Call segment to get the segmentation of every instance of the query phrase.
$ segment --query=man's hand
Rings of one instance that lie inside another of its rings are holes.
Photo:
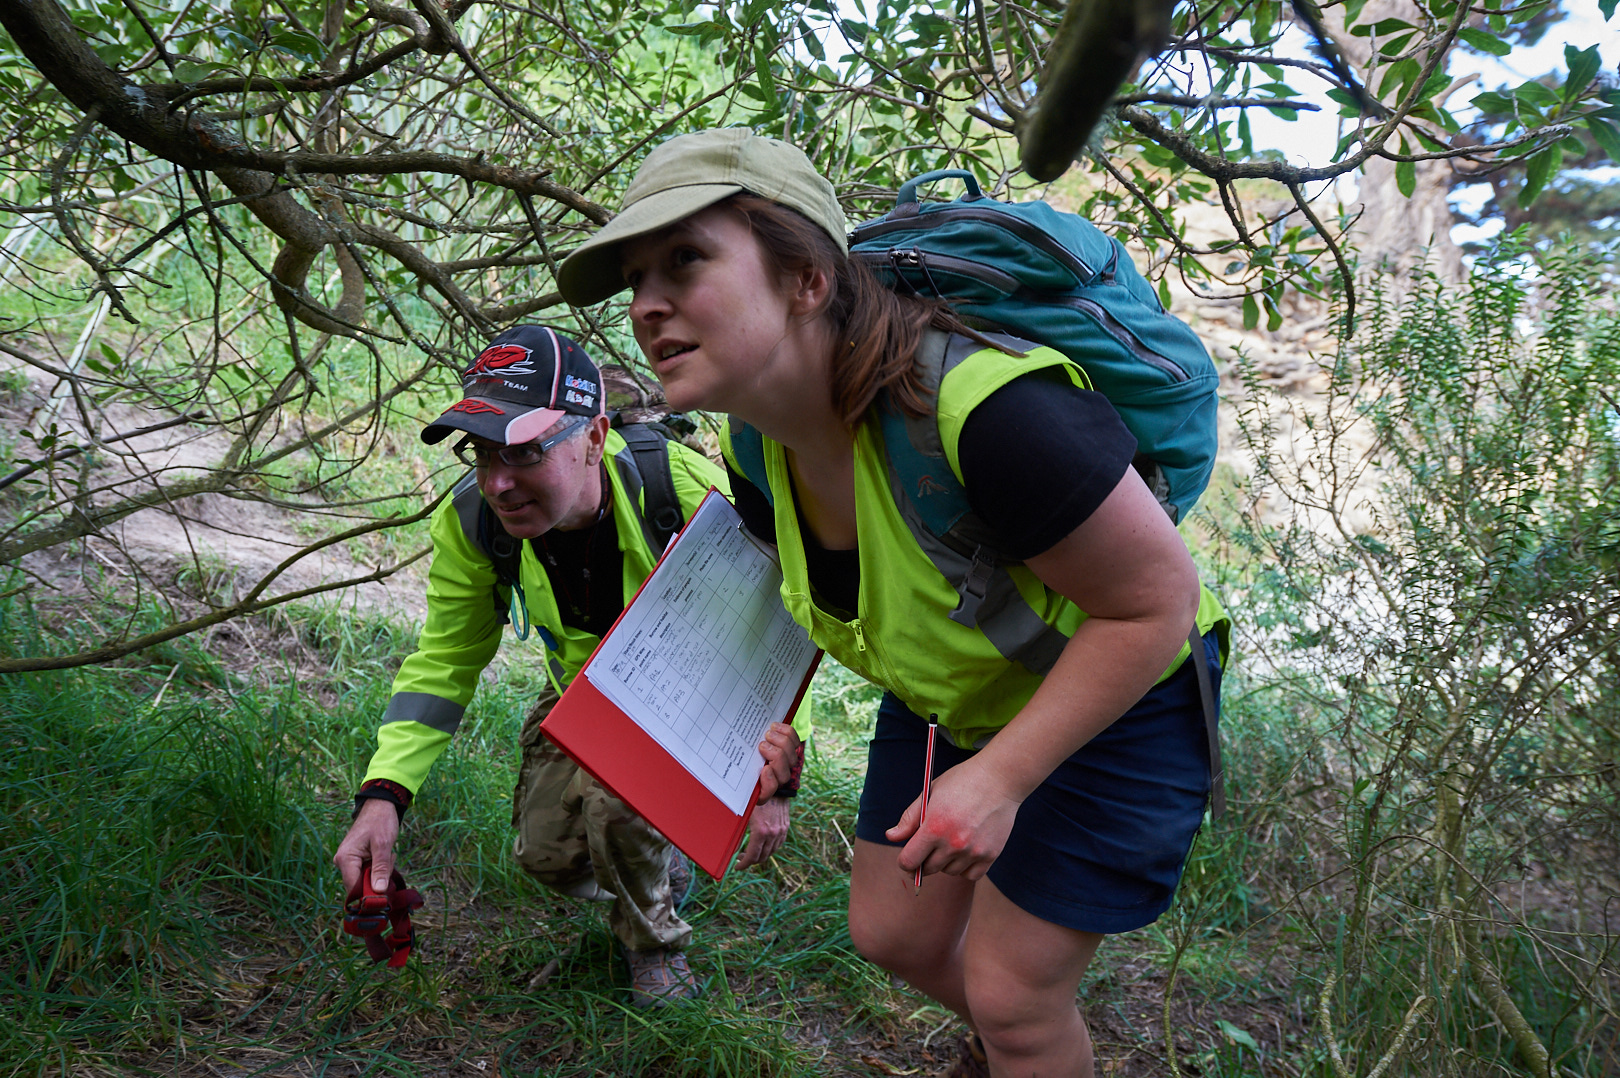
[[[773,723],[758,747],[766,762],[760,773],[760,788],[758,803],[762,805],[774,797],[778,788],[789,783],[799,759],[800,743],[797,733],[791,725],[784,723]]]
[[[373,890],[386,892],[394,869],[393,848],[399,832],[399,822],[395,805],[378,798],[364,800],[351,827],[337,849],[333,861],[341,873],[346,894],[359,885],[362,862],[370,860]]]
[[[770,858],[782,845],[790,829],[790,800],[783,798],[773,798],[755,807],[750,820],[748,839],[743,851],[735,866],[740,869],[761,863]]]

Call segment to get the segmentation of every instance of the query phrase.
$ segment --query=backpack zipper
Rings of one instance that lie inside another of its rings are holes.
[[[1102,328],[1141,361],[1160,370],[1177,382],[1185,382],[1190,377],[1182,368],[1169,359],[1146,347],[1129,330],[1097,302],[1077,296],[1069,296],[1040,301],[1065,305],[1084,311],[1098,321]]]
[[[849,238],[851,246],[888,233],[908,229],[930,229],[961,219],[985,222],[1001,228],[1053,258],[1077,277],[1083,285],[1090,285],[1103,271],[1094,270],[1079,257],[1044,230],[1008,212],[984,207],[951,205],[950,209],[896,220],[881,219],[856,228]]]
[[[1022,284],[1015,277],[987,264],[957,257],[924,252],[915,247],[877,252],[851,252],[875,270],[900,266],[928,271],[935,270],[967,277],[986,283],[1010,295],[1020,290]]]
[[[1021,283],[1013,276],[981,262],[925,252],[917,248],[904,248],[881,252],[851,252],[874,269],[903,267],[952,273],[989,284],[1012,297],[1023,291]],[[1190,376],[1171,360],[1153,351],[1143,344],[1102,306],[1094,301],[1077,296],[1042,296],[1025,292],[1022,297],[1033,303],[1068,306],[1085,313],[1097,321],[1100,327],[1140,361],[1162,372],[1175,382],[1186,382]]]

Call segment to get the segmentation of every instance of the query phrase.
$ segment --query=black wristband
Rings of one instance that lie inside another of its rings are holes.
[[[795,798],[800,791],[805,755],[805,746],[803,741],[798,741],[796,755],[789,780],[777,788],[775,796],[787,799]]]
[[[351,819],[356,818],[364,801],[374,799],[386,801],[394,806],[398,819],[401,823],[412,799],[410,791],[399,784],[388,780],[374,779],[364,783],[354,798],[354,808]]]

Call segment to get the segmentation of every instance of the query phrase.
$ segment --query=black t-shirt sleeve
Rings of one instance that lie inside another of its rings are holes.
[[[1012,558],[1028,558],[1049,550],[1088,518],[1115,488],[1136,455],[1136,441],[1104,394],[1077,388],[1067,379],[1033,371],[997,389],[971,412],[963,427],[958,444],[959,461],[969,505],[1003,540],[1001,553]]]
[[[765,542],[774,544],[777,540],[772,506],[758,487],[731,467],[727,461],[726,468],[730,483],[733,503],[748,530],[757,538]]]

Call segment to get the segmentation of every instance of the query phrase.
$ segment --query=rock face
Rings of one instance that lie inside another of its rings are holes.
[[[1377,481],[1371,470],[1341,467],[1345,460],[1359,458],[1372,442],[1358,425],[1329,439],[1322,423],[1328,379],[1323,363],[1331,363],[1338,347],[1334,314],[1325,302],[1297,292],[1286,293],[1282,303],[1283,322],[1276,330],[1243,328],[1242,297],[1220,298],[1188,286],[1174,273],[1169,278],[1172,312],[1187,321],[1204,341],[1221,375],[1221,443],[1217,460],[1247,479],[1255,476],[1257,456],[1265,452],[1318,489],[1337,489],[1344,505],[1355,505],[1336,521],[1290,501],[1275,487],[1249,490],[1256,511],[1266,520],[1303,522],[1318,530],[1338,532],[1343,525],[1358,534],[1376,532],[1379,526],[1366,498]],[[1187,242],[1202,247],[1230,236],[1230,227],[1219,205],[1180,207],[1188,223]],[[1252,444],[1239,422],[1240,409],[1268,419],[1267,431],[1250,422],[1250,430],[1271,436],[1266,444]],[[1239,373],[1246,364],[1260,393],[1252,393]],[[1255,212],[1275,214],[1283,206],[1254,206]]]

